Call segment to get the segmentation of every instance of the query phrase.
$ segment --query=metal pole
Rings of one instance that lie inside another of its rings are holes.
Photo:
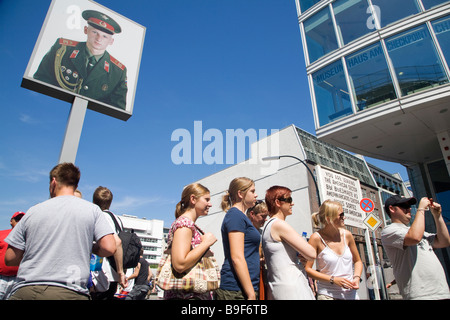
[[[59,159],[59,163],[68,162],[75,163],[76,156],[81,134],[82,129],[87,108],[88,101],[79,97],[75,97],[70,113],[67,124],[64,138],[61,150]]]
[[[378,274],[377,270],[379,270],[375,267],[377,285],[377,287],[379,283],[381,283],[381,287],[379,289],[383,298],[387,300],[387,296],[385,284],[381,262],[379,257],[375,231],[372,231],[372,235],[374,252],[375,262],[379,269],[380,270],[380,274]],[[381,277],[379,280],[379,276]],[[380,298],[381,300],[381,295]]]
[[[305,166],[312,178],[315,185],[316,191],[319,206],[320,208],[321,202],[318,185],[316,179],[314,175],[310,169],[305,162],[298,158],[294,156],[286,155],[281,155],[283,156],[279,156],[279,158],[286,157],[288,157],[293,158],[297,160]]]
[[[365,230],[365,237],[366,245],[369,261],[369,265],[373,266],[375,282],[374,280],[374,287],[378,287],[378,279],[376,269],[376,264],[375,257],[372,250],[373,250],[371,243],[368,227]],[[380,301],[380,297],[379,290],[374,289],[375,299]]]

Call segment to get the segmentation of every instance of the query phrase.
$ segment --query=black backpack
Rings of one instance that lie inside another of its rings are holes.
[[[133,268],[136,267],[140,259],[140,253],[142,246],[141,242],[138,236],[134,232],[130,232],[124,231],[117,221],[113,213],[107,210],[105,210],[111,217],[115,225],[116,231],[118,235],[122,242],[123,254],[123,267],[124,271],[129,268]],[[117,271],[114,256],[110,256],[108,259],[111,266]]]

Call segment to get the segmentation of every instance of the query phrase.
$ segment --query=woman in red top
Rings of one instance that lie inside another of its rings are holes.
[[[9,295],[16,278],[17,273],[19,266],[6,266],[4,261],[5,255],[8,245],[4,240],[8,236],[12,229],[8,229],[6,230],[1,230],[0,233],[0,300],[6,300]],[[10,222],[13,229],[17,223],[18,223],[25,213],[18,211],[12,217]]]
[[[177,204],[175,214],[176,219],[172,225],[168,237],[168,246],[171,246],[172,265],[176,272],[182,273],[193,267],[204,254],[217,240],[215,236],[209,232],[200,235],[199,229],[203,233],[195,224],[198,217],[207,215],[211,206],[210,199],[211,201],[209,190],[201,184],[195,183],[186,187],[182,192],[181,201]],[[207,292],[202,294],[189,292],[185,292],[181,290],[168,290],[164,292],[164,299],[192,299],[209,300],[212,298],[211,293]]]

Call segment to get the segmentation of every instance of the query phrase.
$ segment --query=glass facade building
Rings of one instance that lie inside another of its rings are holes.
[[[446,59],[450,54],[450,14],[444,11],[431,21],[424,21],[422,16],[430,9],[438,11],[439,7],[450,1],[404,0],[347,0],[325,1],[298,0],[299,15],[305,44],[305,56],[307,66],[314,70],[311,74],[317,128],[326,125],[338,119],[393,100],[424,90],[449,83],[449,71]],[[399,24],[393,35],[391,26]]]
[[[295,0],[296,4],[317,137],[323,141],[352,152],[379,159],[403,164],[407,169],[413,193],[418,198],[425,196],[432,197],[443,206],[443,218],[450,228],[450,18],[450,0]],[[449,276],[450,267],[450,250],[442,250],[439,256]],[[427,231],[433,231],[434,223],[431,218],[427,223]]]

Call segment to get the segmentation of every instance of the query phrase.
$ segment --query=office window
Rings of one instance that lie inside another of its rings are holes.
[[[425,9],[427,10],[433,7],[441,4],[450,2],[449,0],[422,0],[422,2],[424,6]]]
[[[412,15],[419,13],[420,9],[416,1],[417,0],[398,0],[394,1],[390,0],[372,0],[372,4],[374,5],[375,9],[375,13],[377,16],[382,28],[392,23]]]
[[[363,110],[375,105],[392,100],[396,98],[394,87],[388,68],[384,53],[380,44],[377,43],[358,51],[346,57],[346,63],[350,78],[350,82],[353,90],[357,106],[357,110]]]
[[[326,7],[307,19],[303,24],[305,31],[307,46],[309,61],[311,63],[330,52],[338,48],[338,46],[332,20],[330,14],[329,7]]]
[[[363,188],[361,188],[362,196],[362,198],[367,198],[367,190]]]
[[[299,0],[301,12],[303,13],[304,12],[310,8],[317,3],[321,1],[322,0]]]
[[[374,30],[368,28],[367,20],[371,14],[367,14],[368,5],[367,0],[339,0],[333,3],[333,10],[337,24],[338,32],[344,45]]]
[[[312,74],[314,86],[315,99],[316,103],[320,126],[321,126],[345,116],[352,114],[352,108],[348,88],[345,79],[344,69],[341,60],[339,60],[331,64]]]
[[[444,70],[429,32],[425,24],[386,39],[386,44],[388,52],[394,66],[398,81],[401,89],[402,95],[407,95],[448,82]]]
[[[450,16],[446,16],[446,17],[440,19],[432,22],[433,28],[437,38],[442,51],[444,55],[447,62],[450,62]]]

